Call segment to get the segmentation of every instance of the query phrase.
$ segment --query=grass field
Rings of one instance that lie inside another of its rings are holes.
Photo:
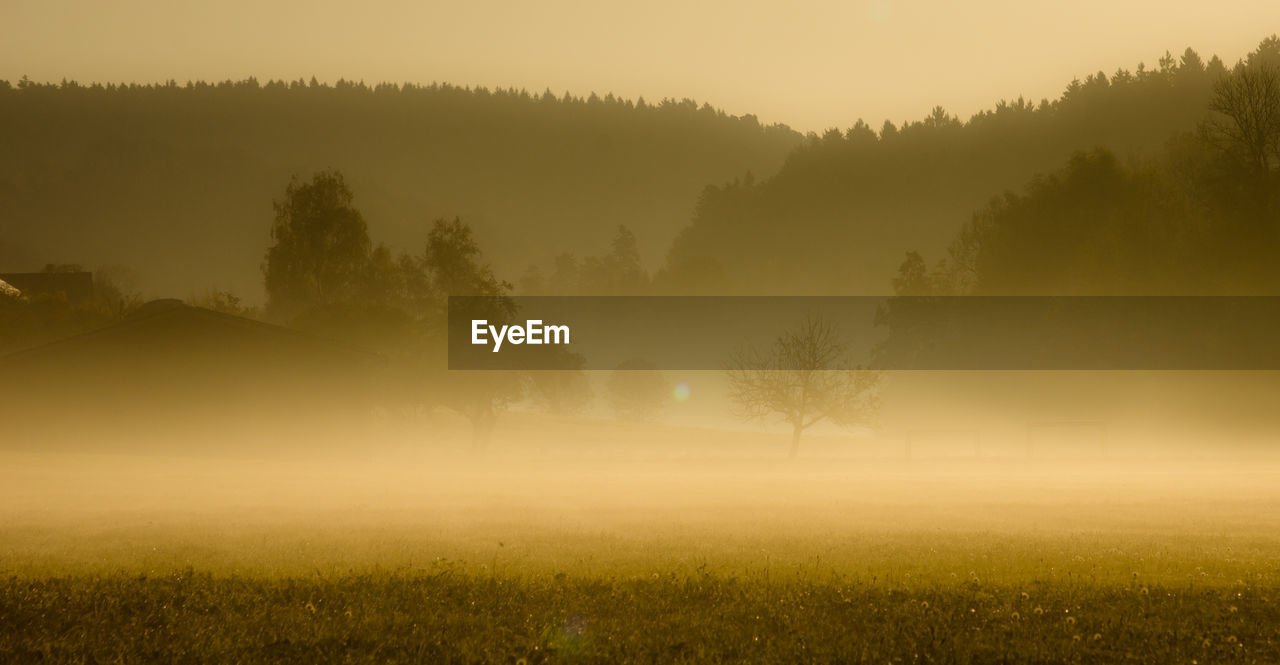
[[[14,454],[0,468],[0,662],[669,663],[1280,662],[1280,489],[1273,461],[1106,462],[806,460],[797,461],[689,459],[616,462],[552,460],[261,460]]]
[[[403,662],[407,663],[824,662],[1276,662],[1280,657],[1276,587],[1247,584],[1213,587],[1048,582],[1011,586],[973,581],[911,585],[833,578],[825,580],[766,576],[672,575],[644,578],[572,575],[516,577],[455,574],[444,572],[269,579],[179,571],[160,577],[118,575],[7,580],[0,585],[0,657],[6,662]]]

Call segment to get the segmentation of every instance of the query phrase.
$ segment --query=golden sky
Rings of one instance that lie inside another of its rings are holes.
[[[1178,54],[1187,46],[1234,61],[1280,27],[1280,1],[1086,0],[1043,2],[1039,0],[880,0],[761,2],[738,0],[611,2],[604,0],[469,0],[465,2],[240,0],[193,2],[182,0],[0,0],[0,79],[152,82],[171,79],[302,78],[432,82],[604,94],[610,92],[630,98],[695,97],[736,114],[748,113],[806,131],[848,125],[861,116],[877,126],[883,119],[917,119],[938,103],[964,117],[1003,98],[1056,96],[1072,77],[1154,62],[1166,49]]]

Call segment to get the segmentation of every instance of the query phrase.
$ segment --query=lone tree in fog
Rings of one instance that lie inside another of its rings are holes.
[[[736,353],[731,359],[728,373],[731,395],[748,419],[764,419],[778,413],[792,428],[790,457],[797,456],[801,436],[806,429],[825,420],[841,425],[865,424],[870,420],[878,406],[879,373],[853,367],[848,361],[848,345],[842,340],[834,323],[811,316],[798,327],[779,336],[768,350],[747,349]]]

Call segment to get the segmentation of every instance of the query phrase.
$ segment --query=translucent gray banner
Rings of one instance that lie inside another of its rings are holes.
[[[658,369],[717,370],[745,363],[776,369],[824,369],[817,364],[891,370],[1280,370],[1280,297],[542,297],[501,298],[449,297],[449,369],[504,369],[508,370],[649,368]],[[797,353],[820,330],[833,353],[820,363]]]

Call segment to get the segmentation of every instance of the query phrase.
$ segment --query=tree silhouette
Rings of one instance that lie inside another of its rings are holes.
[[[588,256],[581,260],[570,253],[561,253],[554,258],[549,280],[544,283],[541,277],[541,270],[536,266],[530,266],[521,282],[521,294],[526,295],[641,295],[647,292],[650,285],[649,276],[642,267],[637,239],[627,226],[619,226],[608,253],[602,256]]]
[[[353,197],[341,172],[329,170],[316,173],[309,182],[302,183],[295,177],[286,188],[284,200],[274,203],[275,219],[271,229],[272,245],[268,248],[263,268],[269,307],[276,312],[294,313],[310,305],[335,303],[352,297],[367,276],[372,248],[364,218],[352,204]]]
[[[899,124],[885,122],[875,131],[864,121],[846,130],[810,134],[778,171],[754,183],[735,181],[705,188],[688,226],[676,237],[654,281],[658,292],[683,294],[836,295],[884,293],[902,253],[914,249],[937,257],[969,213],[983,206],[996,193],[1021,190],[1034,175],[1059,169],[1075,152],[1102,148],[1126,166],[1164,151],[1173,138],[1196,130],[1214,94],[1213,83],[1227,71],[1219,58],[1204,58],[1189,48],[1179,56],[1163,53],[1157,67],[1092,73],[1070,82],[1057,98],[1004,100],[967,118],[959,118],[937,106],[924,118]],[[1280,50],[1274,40],[1265,40],[1249,58],[1249,68]]]
[[[629,228],[620,225],[611,246],[611,252],[603,259],[603,269],[612,295],[638,295],[644,291],[648,283],[648,278],[641,265],[640,255],[636,237]]]
[[[612,94],[595,103],[519,90],[438,84],[368,85],[356,82],[265,81],[250,79],[171,85],[0,82],[0,209],[6,219],[26,220],[6,230],[0,253],[54,246],[69,255],[129,264],[149,281],[141,287],[162,291],[182,282],[201,289],[216,268],[219,283],[255,300],[262,276],[257,262],[212,260],[262,251],[261,205],[263,183],[274,183],[281,173],[309,174],[331,165],[346,170],[349,183],[377,183],[358,187],[358,204],[382,241],[398,249],[418,241],[407,221],[466,211],[499,233],[520,236],[520,243],[498,243],[486,250],[493,262],[519,267],[564,251],[591,252],[603,217],[643,232],[645,252],[658,252],[684,220],[697,188],[746,169],[772,173],[803,135],[782,126],[765,126],[753,117],[700,111],[691,102],[638,106]],[[128,245],[102,255],[99,238],[129,237]]]
[[[1061,168],[1035,177],[1019,192],[1007,192],[974,213],[953,237],[942,258],[930,267],[919,253],[909,252],[892,281],[896,295],[1269,295],[1280,292],[1280,274],[1274,269],[1276,252],[1280,250],[1280,181],[1275,166],[1265,168],[1242,157],[1243,151],[1226,154],[1205,133],[1182,134],[1159,158],[1128,164],[1106,149],[1076,153]],[[881,318],[893,328],[900,327],[909,308]]]
[[[482,318],[498,325],[506,323],[515,314],[515,304],[510,298],[511,284],[496,277],[490,267],[482,261],[481,251],[469,226],[456,218],[452,220],[436,220],[429,233],[421,263],[435,293],[440,299],[437,308],[444,322],[447,296],[471,296],[481,298],[472,302],[476,309],[465,318]],[[440,367],[435,374],[434,388],[439,400],[468,419],[472,425],[473,447],[478,451],[486,448],[500,412],[523,394],[524,382],[518,372],[449,370]]]
[[[1251,64],[1239,63],[1230,74],[1221,78],[1214,86],[1214,96],[1209,108],[1220,116],[1206,124],[1209,135],[1215,144],[1244,165],[1255,175],[1266,176],[1280,165],[1280,69],[1268,62],[1258,61]]]
[[[435,288],[443,295],[468,296],[506,296],[512,288],[511,284],[496,278],[490,266],[482,262],[482,253],[470,227],[458,218],[451,220],[435,220],[428,235],[423,259]]]
[[[841,339],[835,325],[821,318],[809,317],[796,328],[780,335],[768,350],[745,349],[733,355],[727,372],[732,396],[748,419],[764,419],[776,414],[793,427],[789,456],[796,457],[803,432],[819,422],[828,421],[841,425],[867,424],[878,408],[878,394],[881,377],[879,373],[855,368],[849,363],[847,344]]]

